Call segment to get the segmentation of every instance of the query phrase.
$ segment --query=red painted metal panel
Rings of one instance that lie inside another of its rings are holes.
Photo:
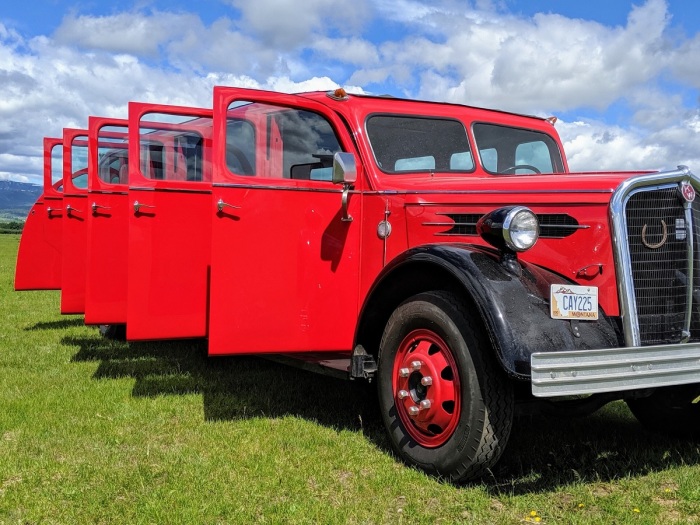
[[[129,229],[127,305],[127,339],[134,340],[203,337],[207,335],[208,276],[210,253],[211,209],[211,110],[204,109],[130,103],[129,108],[129,192],[128,215]]]
[[[89,213],[87,197],[87,174],[88,134],[87,130],[65,128],[63,135],[63,236],[62,263],[61,314],[84,314],[85,296],[85,276],[87,248],[87,218]]]
[[[62,153],[62,138],[43,138],[44,154],[43,193],[29,212],[23,231],[19,246],[15,276],[15,290],[49,290],[61,288],[61,280],[62,258],[61,254],[62,240],[62,194],[54,184],[51,173],[57,169],[52,163],[57,163],[56,153]],[[60,182],[56,182],[56,186],[60,186]]]
[[[287,174],[275,178],[283,163],[275,147],[281,136],[273,124],[275,109],[295,108],[321,115],[333,126],[343,150],[356,153],[342,121],[323,104],[297,96],[215,87],[215,160],[212,208],[222,202],[221,211],[213,213],[210,303],[209,352],[215,354],[278,352],[341,351],[351,350],[358,315],[359,257],[362,175],[358,173],[358,182],[349,200],[349,211],[353,221],[342,221],[342,188],[328,181],[289,179]],[[246,119],[256,126],[255,176],[235,175],[227,166],[226,134],[228,108],[234,100],[260,103],[257,116],[255,104],[247,110]]]
[[[85,324],[121,324],[127,321],[128,210],[128,120],[89,117],[88,201],[90,213],[87,217],[87,248],[85,307]]]

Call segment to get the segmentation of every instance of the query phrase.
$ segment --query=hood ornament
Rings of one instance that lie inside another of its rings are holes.
[[[680,191],[684,199],[688,202],[693,202],[696,194],[695,190],[691,184],[687,181],[683,181],[680,185]]]

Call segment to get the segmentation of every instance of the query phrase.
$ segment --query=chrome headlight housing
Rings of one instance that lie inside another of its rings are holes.
[[[533,247],[539,238],[539,222],[537,216],[528,208],[524,206],[510,206],[497,209],[481,217],[477,224],[477,231],[484,240],[499,250],[507,250],[515,252],[523,252]]]

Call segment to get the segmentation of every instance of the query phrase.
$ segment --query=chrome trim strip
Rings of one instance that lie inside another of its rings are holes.
[[[334,193],[342,194],[343,192],[342,187],[332,188],[315,188],[299,187],[276,185],[246,184],[234,183],[214,183],[212,188],[232,188],[245,189],[268,190],[275,190],[298,191],[322,193]],[[350,190],[349,194],[360,194],[360,190]]]
[[[93,191],[89,191],[89,195],[128,195],[128,191],[117,191],[95,190],[91,190]]]
[[[128,191],[149,191],[169,193],[179,193],[202,194],[211,194],[212,192],[211,188],[205,189],[199,189],[177,188],[166,188],[158,187],[148,188],[130,187]]]
[[[423,222],[422,225],[425,226],[474,226],[478,223],[474,222]]]
[[[504,194],[525,195],[570,193],[573,194],[609,194],[614,193],[614,189],[600,190],[582,190],[568,189],[564,191],[560,190],[441,190],[421,190],[399,191],[392,190],[391,194],[418,195],[457,195],[476,194],[480,195],[487,194],[501,195]],[[445,205],[442,203],[409,203],[413,205],[429,206],[434,205]],[[382,191],[378,191],[377,194],[382,194]],[[465,203],[456,203],[458,205]]]
[[[642,175],[625,180],[615,191],[610,202],[609,218],[611,226],[613,250],[615,264],[620,312],[626,345],[630,347],[637,347],[641,345],[641,338],[639,328],[636,305],[636,299],[631,272],[631,261],[627,239],[627,223],[625,213],[626,204],[630,197],[637,191],[647,191],[669,187],[684,180],[689,181],[696,190],[700,189],[700,182],[686,166],[679,166],[677,170]]]
[[[684,204],[686,233],[688,252],[688,268],[687,291],[687,308],[685,318],[684,328],[681,341],[683,343],[687,343],[691,336],[690,328],[692,322],[693,300],[693,295],[695,278],[694,269],[694,226],[692,208],[692,202],[685,201]]]
[[[624,347],[603,349],[532,353],[531,358],[531,387],[533,395],[537,397],[548,397],[613,392],[687,384],[700,383],[700,342],[683,344],[661,345],[639,347]]]
[[[429,195],[443,195],[486,194],[493,194],[497,195],[504,194],[549,194],[562,193],[562,190],[524,190],[515,192],[512,190],[410,190],[395,190],[368,190],[363,193],[366,195],[420,195],[424,194]],[[565,191],[566,193],[577,194],[610,194],[614,192],[614,189],[599,190],[580,190],[573,189]],[[442,206],[447,205],[444,203],[407,203],[407,205]],[[460,202],[450,204],[456,206],[462,206],[466,203]]]
[[[540,228],[555,229],[571,229],[576,230],[585,229],[589,229],[591,225],[580,225],[582,224],[575,225],[553,224],[540,224]]]

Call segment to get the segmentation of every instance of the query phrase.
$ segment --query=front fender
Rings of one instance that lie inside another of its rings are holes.
[[[499,361],[509,375],[519,379],[530,379],[530,355],[535,352],[552,352],[564,350],[612,348],[619,346],[619,338],[612,322],[601,310],[598,321],[569,321],[551,319],[549,297],[551,284],[570,284],[562,277],[542,268],[523,261],[518,261],[522,272],[511,272],[501,261],[499,254],[484,248],[470,245],[446,244],[421,246],[409,250],[391,262],[379,277],[377,284],[410,265],[432,266],[450,274],[459,289],[452,292],[466,295],[475,305],[487,331]]]

